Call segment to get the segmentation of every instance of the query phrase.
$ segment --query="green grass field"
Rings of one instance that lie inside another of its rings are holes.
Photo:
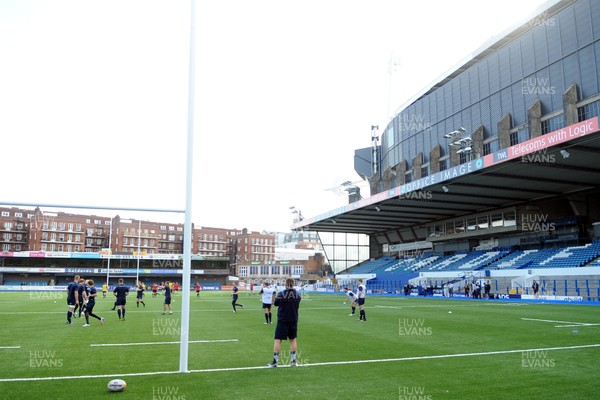
[[[91,327],[83,328],[84,319],[75,319],[73,325],[66,325],[66,302],[64,293],[0,293],[0,399],[77,399],[81,398],[158,399],[273,399],[282,397],[304,399],[478,399],[596,399],[600,390],[600,307],[564,304],[543,304],[474,300],[454,300],[372,296],[367,299],[367,323],[348,316],[350,308],[342,295],[305,294],[301,305],[298,344],[299,367],[265,368],[272,356],[274,325],[265,325],[258,294],[239,296],[246,309],[232,314],[229,292],[203,292],[199,300],[192,293],[189,341],[203,341],[189,344],[189,373],[179,373],[179,344],[158,344],[179,341],[181,297],[175,297],[173,315],[162,315],[162,298],[145,297],[146,308],[135,308],[135,298],[130,298],[125,321],[118,321],[116,312],[110,311],[113,299],[98,299],[95,312],[107,319],[104,327],[91,318]],[[111,393],[105,388],[109,380],[122,377],[129,386],[123,393]],[[283,343],[282,363],[289,360],[288,342]]]

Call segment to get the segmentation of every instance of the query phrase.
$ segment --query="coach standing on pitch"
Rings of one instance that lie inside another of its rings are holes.
[[[294,289],[294,279],[288,278],[285,283],[285,290],[277,294],[274,301],[274,305],[278,307],[277,322],[274,339],[274,350],[273,361],[267,366],[272,367],[277,367],[280,353],[282,340],[290,339],[290,366],[296,366],[297,336],[298,311],[301,298],[300,293]]]

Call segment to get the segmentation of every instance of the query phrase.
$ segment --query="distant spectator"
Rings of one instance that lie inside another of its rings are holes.
[[[532,287],[533,295],[534,293],[534,298],[537,299],[539,298],[539,285],[537,281],[535,280],[533,280]]]

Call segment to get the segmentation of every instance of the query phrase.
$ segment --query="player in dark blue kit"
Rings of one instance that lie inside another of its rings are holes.
[[[80,298],[79,300],[77,289],[79,284],[78,283],[80,278],[79,275],[76,275],[73,282],[69,283],[67,290],[67,302],[68,306],[67,319],[67,324],[72,324],[72,316],[74,312],[75,307],[79,304]]]
[[[89,315],[99,320],[101,325],[104,325],[104,319],[100,317],[93,313],[93,309],[95,305],[95,299],[97,295],[97,291],[94,285],[94,281],[90,279],[87,283],[89,292],[87,304],[85,305],[84,316],[85,314],[86,323],[83,327],[90,327],[89,319]]]
[[[141,281],[138,281],[138,283],[136,289],[136,305],[138,309],[140,302],[145,308],[145,304],[143,300],[144,292],[144,286]]]
[[[243,310],[244,308],[243,304],[239,304],[237,303],[238,297],[238,291],[237,282],[234,282],[234,285],[232,291],[232,301],[231,303],[233,308],[233,312],[236,313],[236,306],[240,306]]]
[[[163,289],[163,291],[165,298],[163,306],[163,315],[167,313],[166,312],[167,306],[169,309],[169,314],[172,314],[171,298],[171,294],[172,290],[170,284],[169,286],[169,282],[165,282]]]
[[[296,360],[297,342],[297,326],[299,314],[299,307],[301,299],[300,293],[294,289],[294,279],[288,278],[285,283],[285,290],[277,294],[274,301],[274,305],[278,307],[277,317],[278,317],[275,333],[273,361],[267,366],[272,367],[278,367],[279,357],[281,349],[281,342],[286,339],[290,339],[290,365],[295,367],[297,364]]]
[[[81,318],[81,316],[87,297],[86,298],[87,295],[85,283],[85,279],[80,278],[78,282],[78,286],[77,289],[79,302],[75,307],[73,314],[74,314],[78,313],[77,318]]]
[[[116,304],[118,316],[120,321],[125,321],[125,312],[126,298],[129,293],[129,288],[126,286],[124,286],[124,281],[121,277],[118,281],[118,285],[113,292],[116,297]]]

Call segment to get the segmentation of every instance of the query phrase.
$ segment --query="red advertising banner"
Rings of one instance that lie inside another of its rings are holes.
[[[531,139],[526,141],[498,151],[492,154],[489,154],[484,157],[484,167],[513,159],[544,150],[556,145],[565,143],[598,131],[599,129],[599,117],[592,118]]]

